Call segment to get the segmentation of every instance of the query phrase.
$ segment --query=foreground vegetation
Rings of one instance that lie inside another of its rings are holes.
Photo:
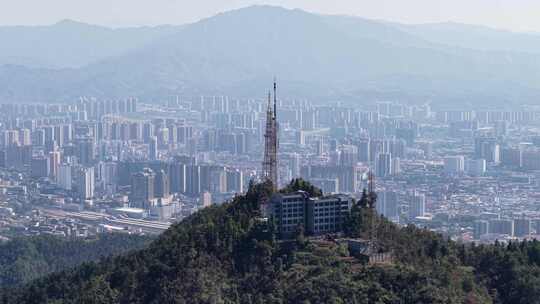
[[[323,246],[304,237],[300,232],[294,240],[284,242],[276,240],[273,226],[258,220],[260,203],[270,195],[270,187],[266,184],[252,185],[246,195],[237,197],[229,203],[204,209],[172,227],[145,249],[56,273],[34,281],[22,287],[5,291],[1,297],[3,303],[255,303],[540,303],[540,243],[534,241],[507,245],[479,246],[465,246],[446,240],[442,236],[412,226],[400,228],[376,215],[372,207],[376,196],[365,195],[354,207],[347,221],[346,234],[350,237],[377,236],[380,251],[393,251],[395,259],[391,265],[365,265],[349,257],[346,249],[336,244]],[[313,192],[308,183],[297,183],[288,188],[308,187]]]
[[[86,238],[64,238],[46,235],[16,238],[7,242],[0,244],[0,288],[11,287],[23,284],[51,273],[60,271],[77,266],[85,262],[96,261],[103,257],[118,255],[132,250],[141,249],[149,244],[152,239],[150,237],[122,234],[102,234],[96,237]]]

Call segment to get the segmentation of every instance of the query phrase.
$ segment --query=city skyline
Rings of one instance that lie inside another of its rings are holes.
[[[69,303],[227,303],[231,304],[296,303],[540,303],[540,61],[540,3],[530,0],[335,0],[208,0],[192,1],[170,0],[47,0],[4,1],[0,15],[0,115],[0,297],[2,304]],[[44,26],[1,26],[9,24],[48,24]]]

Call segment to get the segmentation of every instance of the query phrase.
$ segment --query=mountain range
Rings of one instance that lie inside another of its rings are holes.
[[[31,102],[72,101],[81,95],[102,98],[121,98],[134,95],[145,101],[159,101],[174,95],[190,98],[200,95],[228,95],[241,98],[263,96],[273,76],[278,76],[282,96],[311,99],[317,101],[339,100],[358,103],[384,99],[417,102],[430,101],[438,105],[471,105],[476,107],[536,103],[540,96],[540,35],[533,33],[517,33],[476,26],[451,23],[407,25],[348,16],[322,15],[270,6],[253,6],[224,13],[187,25],[113,29],[64,20],[52,26],[32,27],[0,27],[0,39],[6,47],[0,49],[0,102]]]

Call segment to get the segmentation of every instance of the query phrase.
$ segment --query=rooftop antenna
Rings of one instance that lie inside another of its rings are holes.
[[[370,197],[373,193],[374,189],[374,176],[371,170],[371,168],[368,173],[368,190]]]
[[[277,113],[277,81],[275,75],[274,77],[273,87],[274,93],[274,120],[276,119]]]
[[[271,93],[269,89],[268,94],[268,98],[267,111],[270,111],[271,109]]]
[[[265,144],[263,166],[263,175],[265,179],[272,182],[273,190],[276,191],[278,184],[278,168],[277,163],[278,161],[277,156],[278,144],[277,123],[276,119],[277,105],[277,100],[276,96],[277,86],[274,78],[274,100],[273,111],[272,113],[271,98],[271,94],[269,91],[268,98],[268,102],[266,126],[265,134],[264,136],[265,140]]]
[[[375,217],[377,213],[374,209],[375,209],[375,202],[376,196],[374,191],[375,187],[374,182],[374,175],[370,168],[368,175],[369,181],[368,194],[369,200],[370,207],[369,205],[370,210],[368,210],[372,213],[370,218],[372,219],[370,221],[371,227],[369,245],[369,249],[371,255],[376,251],[375,244],[377,237],[376,233],[377,235],[375,224]]]

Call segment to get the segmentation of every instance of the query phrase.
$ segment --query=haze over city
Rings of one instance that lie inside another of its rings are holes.
[[[188,304],[448,303],[487,304],[540,303],[540,33],[539,4],[535,1],[431,0],[389,1],[244,1],[100,0],[0,1],[0,143],[0,302],[7,304],[142,304],[165,303]]]

